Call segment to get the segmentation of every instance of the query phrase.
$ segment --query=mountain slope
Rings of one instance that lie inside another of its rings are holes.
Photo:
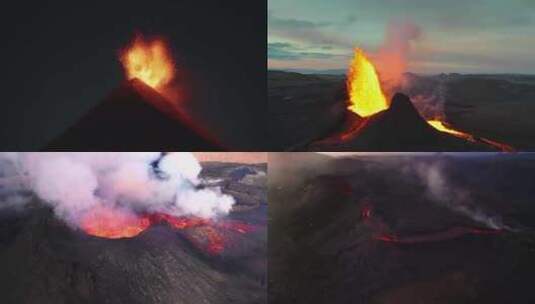
[[[191,151],[199,150],[206,151],[220,150],[223,148],[207,135],[202,133],[196,125],[173,107],[170,101],[139,80],[134,79],[124,83],[110,94],[106,99],[91,110],[74,125],[52,141],[44,150],[69,150],[74,149],[87,151],[122,150],[181,149]]]

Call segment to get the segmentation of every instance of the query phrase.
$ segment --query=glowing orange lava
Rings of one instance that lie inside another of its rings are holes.
[[[229,220],[219,224],[219,226],[224,228],[225,229],[237,232],[244,234],[250,232],[254,230],[253,226],[243,223],[236,221]]]
[[[349,68],[347,82],[347,88],[350,101],[349,110],[354,112],[362,117],[367,117],[376,113],[387,109],[389,105],[385,96],[383,93],[375,67],[369,60],[361,49],[355,48],[354,57]]]
[[[438,120],[428,120],[427,122],[433,127],[439,131],[449,133],[453,135],[467,139],[470,139],[472,136],[466,133],[464,133],[460,131],[455,130],[445,125],[442,121]]]
[[[154,224],[166,224],[173,229],[179,230],[194,229],[193,233],[186,235],[186,238],[196,247],[203,250],[212,255],[221,253],[224,249],[227,241],[225,237],[226,231],[230,231],[244,234],[254,230],[254,226],[249,224],[231,220],[221,220],[217,221],[213,220],[190,216],[184,216],[178,217],[162,213],[145,214],[137,215],[123,211],[109,208],[98,208],[85,214],[81,221],[81,227],[84,232],[90,235],[102,238],[116,239],[123,238],[130,238],[136,236]]]
[[[99,237],[113,239],[134,237],[142,232],[151,225],[150,219],[145,217],[138,217],[138,216],[127,212],[119,211],[114,209],[101,207],[93,210],[85,214],[81,221],[81,228],[88,234]]]
[[[131,44],[120,52],[120,60],[125,70],[128,79],[137,78],[153,88],[157,90],[161,89],[167,85],[174,78],[175,72],[175,66],[170,49],[165,41],[161,38],[157,38],[146,41],[142,35],[137,35]]]
[[[373,64],[361,49],[355,47],[354,56],[349,67],[346,84],[349,98],[349,104],[348,109],[361,117],[365,118],[389,108],[389,104],[382,88],[379,76]],[[486,144],[505,152],[514,152],[514,148],[508,145],[491,140],[479,137],[474,137],[473,135],[456,130],[438,119],[427,120],[428,124],[440,132],[444,132],[464,139],[473,142],[478,142]],[[351,131],[341,135],[342,139],[350,138],[356,132],[366,126],[367,119],[358,125],[352,127]]]
[[[499,142],[480,137],[477,138],[470,134],[455,130],[446,125],[440,120],[428,120],[427,122],[433,127],[441,132],[445,132],[472,142],[481,142],[494,147],[495,148],[505,152],[514,152],[515,150],[513,147]]]
[[[504,152],[514,152],[516,151],[515,148],[509,145],[495,141],[488,139],[480,137],[479,140],[482,142],[495,147],[496,148],[497,148]]]
[[[184,229],[196,227],[210,224],[210,220],[205,219],[197,217],[177,217],[167,214],[157,213],[150,216],[152,222],[164,222],[168,224],[172,227],[176,229]]]
[[[449,240],[454,239],[468,235],[498,235],[504,233],[504,230],[500,229],[483,228],[461,227],[453,227],[442,231],[425,233],[416,234],[414,235],[398,236],[394,234],[384,234],[374,237],[375,240],[386,242],[402,244],[414,244],[428,242],[433,242]]]

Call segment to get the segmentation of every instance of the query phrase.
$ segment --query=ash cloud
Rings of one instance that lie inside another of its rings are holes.
[[[191,153],[169,153],[165,154],[157,152],[127,153],[98,152],[93,153],[0,153],[0,159],[4,165],[1,170],[11,177],[4,177],[3,186],[8,181],[17,180],[28,190],[32,191],[45,204],[53,208],[57,216],[77,228],[84,215],[99,208],[108,208],[121,212],[133,213],[152,212],[162,212],[177,216],[191,215],[206,218],[214,218],[228,213],[234,204],[233,198],[220,192],[219,188],[201,188],[199,176],[202,167]]]

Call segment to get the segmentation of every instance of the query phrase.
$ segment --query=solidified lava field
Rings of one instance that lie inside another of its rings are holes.
[[[204,187],[220,186],[223,192],[235,196],[236,204],[223,223],[238,223],[252,227],[247,233],[210,227],[205,227],[177,230],[165,224],[155,224],[135,237],[118,239],[109,239],[90,236],[79,230],[71,229],[53,215],[52,211],[37,204],[30,203],[22,209],[0,208],[0,289],[3,303],[266,303],[267,269],[267,213],[266,164],[250,165],[211,162],[203,164],[201,176],[204,180]],[[208,242],[214,233],[223,241],[224,247],[216,253],[207,251],[205,246],[198,246]],[[0,189],[0,199],[6,200],[4,189]]]
[[[280,153],[270,158],[270,178],[269,185],[270,213],[269,278],[268,290],[271,303],[533,303],[535,299],[531,284],[535,266],[535,207],[533,199],[535,195],[535,155],[490,153],[382,155],[370,156],[362,155],[343,158],[336,158],[314,153]]]

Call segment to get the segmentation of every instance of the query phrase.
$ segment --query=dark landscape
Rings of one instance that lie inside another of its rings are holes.
[[[270,159],[269,197],[270,201],[269,294],[271,303],[534,303],[531,280],[535,269],[534,182],[535,154],[474,153],[362,155],[335,158],[318,153],[271,153]]]
[[[158,0],[149,2],[133,0],[126,3],[105,1],[50,3],[35,3],[30,9],[26,3],[12,3],[1,20],[4,40],[8,41],[0,51],[3,58],[9,58],[5,63],[6,77],[0,115],[0,145],[4,151],[35,151],[44,149],[88,151],[107,150],[120,151],[153,149],[157,150],[187,147],[184,151],[205,151],[219,150],[182,137],[185,132],[165,118],[160,123],[152,121],[156,126],[150,127],[144,119],[132,128],[143,131],[126,138],[112,138],[110,129],[94,129],[92,137],[66,141],[64,133],[70,128],[81,128],[79,120],[88,120],[87,116],[95,117],[93,109],[110,109],[101,105],[102,101],[129,80],[119,55],[139,33],[148,41],[158,38],[165,40],[175,67],[172,83],[178,90],[172,93],[180,97],[180,108],[195,125],[207,131],[228,149],[240,151],[265,151],[267,105],[265,92],[266,80],[265,60],[266,52],[266,2],[243,1],[230,7],[226,1],[197,1],[193,2]],[[126,129],[139,107],[116,107],[126,112],[108,111],[107,127],[113,122],[112,128]],[[154,132],[167,125],[171,125],[164,135]],[[129,139],[138,136],[138,143],[130,143]],[[87,142],[88,149],[82,148],[81,142]],[[108,141],[94,137],[109,137]]]
[[[438,111],[447,123],[456,129],[473,135],[510,145],[517,150],[531,150],[535,148],[534,143],[535,124],[530,114],[535,112],[535,77],[530,75],[465,75],[461,74],[419,75],[406,73],[405,77],[409,80],[411,85],[399,91],[410,97],[412,102],[420,113]],[[347,108],[346,78],[344,74],[302,74],[294,72],[276,71],[268,71],[268,93],[270,117],[270,131],[274,149],[305,151],[309,150],[322,151],[468,151],[485,151],[489,148],[481,145],[444,144],[439,146],[435,144],[411,147],[411,143],[406,143],[394,149],[365,140],[353,146],[342,149],[320,148],[314,147],[313,143],[338,133],[347,123]],[[403,133],[409,133],[411,129],[400,126],[396,132],[390,135],[395,141]],[[391,139],[380,139],[386,141]]]
[[[190,228],[176,230],[163,223],[154,225],[133,238],[109,239],[91,236],[80,230],[73,230],[55,216],[51,210],[42,206],[30,192],[20,189],[15,193],[6,187],[14,187],[17,183],[5,184],[7,176],[2,176],[3,182],[0,194],[2,202],[0,232],[0,261],[2,270],[0,280],[3,303],[266,303],[267,257],[267,214],[266,164],[250,165],[232,163],[204,162],[201,174],[203,181],[201,187],[221,186],[223,193],[232,195],[237,200],[231,212],[221,221],[219,226],[194,226]],[[19,208],[7,208],[11,201],[21,197],[30,198],[34,200]],[[223,241],[223,247],[215,253],[207,250],[214,236]],[[247,233],[239,230],[225,230],[223,224],[239,223],[238,227],[247,227]]]
[[[125,82],[111,93],[109,97],[95,107],[68,129],[49,143],[43,150],[56,151],[73,149],[83,151],[107,151],[120,150],[129,151],[157,149],[208,151],[217,151],[225,149],[213,136],[196,124],[184,113],[179,112],[166,98],[140,80],[134,79]]]

